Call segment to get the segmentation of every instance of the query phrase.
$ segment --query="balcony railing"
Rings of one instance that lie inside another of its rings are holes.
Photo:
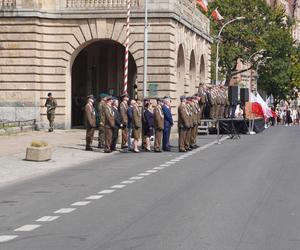
[[[0,0],[0,9],[8,9],[15,8],[16,6],[16,0]]]
[[[127,4],[127,0],[66,0],[66,5],[65,7],[69,9],[81,9],[108,8],[114,8],[118,9],[119,8],[126,9]],[[132,0],[131,2],[131,6],[139,6],[139,0]]]

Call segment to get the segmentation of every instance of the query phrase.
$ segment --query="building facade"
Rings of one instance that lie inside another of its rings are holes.
[[[126,0],[0,0],[0,120],[10,120],[8,121],[35,119],[43,125],[47,124],[46,113],[44,106],[48,91],[52,93],[59,103],[56,112],[56,127],[69,128],[82,124],[82,104],[86,95],[91,94],[97,95],[101,92],[107,92],[116,96],[121,94],[123,89],[126,28]],[[175,100],[172,104],[176,105],[178,97],[183,94],[195,94],[200,82],[210,82],[210,49],[212,41],[209,28],[209,20],[198,10],[192,0],[148,0],[149,4],[148,67],[148,86],[150,90],[149,94],[153,97],[169,95]],[[131,0],[132,10],[131,23],[128,90],[131,97],[135,91],[141,94],[143,90],[144,28],[144,0]]]

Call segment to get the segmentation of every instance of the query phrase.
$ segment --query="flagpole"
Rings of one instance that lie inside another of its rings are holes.
[[[126,33],[125,50],[125,57],[124,72],[124,76],[123,93],[126,94],[127,94],[128,80],[128,76],[129,58],[129,43],[130,29],[130,25],[131,7],[131,0],[127,0],[127,20]]]
[[[144,98],[147,97],[147,76],[148,52],[148,0],[144,0],[145,8],[145,13],[144,36],[144,67],[143,84],[143,96]]]

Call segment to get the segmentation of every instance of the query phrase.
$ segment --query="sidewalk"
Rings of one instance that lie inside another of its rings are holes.
[[[33,178],[39,176],[44,175],[90,161],[97,159],[102,159],[112,154],[103,154],[103,150],[96,148],[97,142],[95,139],[93,143],[94,148],[94,152],[85,151],[85,130],[74,129],[70,130],[56,130],[50,134],[48,131],[34,131],[20,134],[0,136],[0,188],[4,186]],[[41,140],[45,141],[52,146],[52,160],[44,162],[34,162],[25,160],[26,151],[26,147],[30,145],[33,140]],[[216,140],[216,135],[198,137],[199,145],[204,145]],[[177,139],[173,138],[171,144],[177,144]],[[97,133],[95,133],[95,137],[97,137]],[[172,137],[176,137],[175,133]]]
[[[0,136],[0,183],[0,187],[5,185],[10,184],[42,175],[73,166],[78,164],[96,159],[100,159],[109,156],[101,152],[99,148],[92,152],[85,151],[85,130],[74,130],[56,130],[50,134],[48,131],[36,131],[20,134],[5,136]],[[52,146],[53,153],[52,156],[52,160],[44,162],[34,162],[25,160],[26,151],[26,147],[30,145],[33,140],[43,140]],[[93,145],[96,146],[98,142],[94,141]]]

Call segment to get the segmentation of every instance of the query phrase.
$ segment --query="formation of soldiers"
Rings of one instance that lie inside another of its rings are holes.
[[[119,133],[121,130],[121,148],[137,153],[140,152],[138,146],[141,139],[142,148],[146,151],[152,151],[150,145],[150,140],[154,135],[154,152],[171,151],[170,138],[171,129],[174,124],[171,109],[171,98],[167,96],[163,98],[157,98],[155,102],[147,98],[143,100],[139,99],[135,99],[130,100],[127,94],[121,95],[119,104],[119,99],[103,93],[101,93],[99,102],[95,104],[93,95],[87,96],[87,103],[85,107],[86,133],[86,150],[91,151],[93,150],[91,146],[94,138],[95,129],[98,128],[98,148],[103,148],[105,153],[110,153],[116,150],[116,145]],[[180,152],[185,152],[198,147],[197,143],[198,125],[200,124],[202,112],[200,106],[201,97],[197,94],[191,97],[181,96],[178,108],[178,127],[179,139],[178,144]]]
[[[226,86],[220,85],[201,85],[200,84],[198,93],[201,98],[200,105],[200,107],[203,113],[203,118],[210,119],[218,119],[227,118],[231,117],[231,105],[228,99],[228,89]]]

